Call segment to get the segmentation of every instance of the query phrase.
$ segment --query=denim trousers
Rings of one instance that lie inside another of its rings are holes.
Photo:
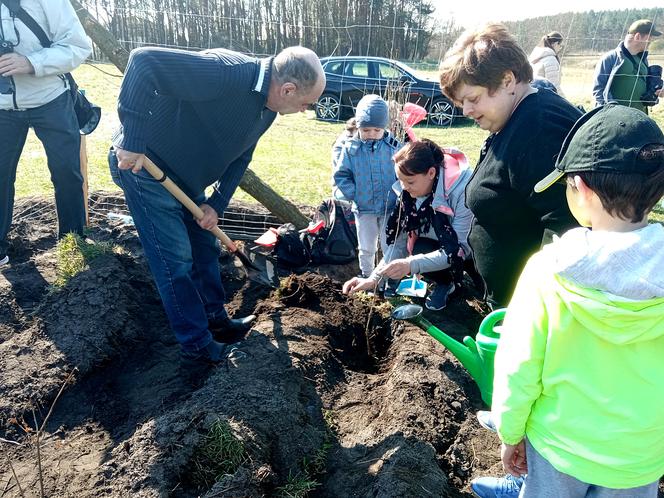
[[[43,145],[54,188],[58,223],[58,236],[71,232],[82,234],[85,223],[85,203],[83,191],[83,180],[80,170],[80,133],[69,91],[65,92],[47,104],[36,108],[18,111],[8,110],[0,110],[0,257],[6,254],[8,247],[7,237],[12,221],[17,166],[24,146],[29,128],[33,128],[36,135]]]
[[[556,469],[543,457],[533,447],[526,439],[526,454],[529,472],[519,494],[519,498],[610,498],[656,498],[658,493],[658,484],[659,480],[643,486],[625,489],[616,489],[593,485],[581,481]]]
[[[115,152],[112,148],[108,158],[112,179],[124,191],[125,197],[170,324],[183,350],[194,352],[206,347],[213,340],[208,327],[208,319],[218,319],[227,316],[224,306],[226,297],[219,268],[220,247],[216,237],[209,231],[201,228],[183,205],[144,169],[135,174],[130,170],[119,170]],[[198,205],[205,200],[204,192],[191,198]]]

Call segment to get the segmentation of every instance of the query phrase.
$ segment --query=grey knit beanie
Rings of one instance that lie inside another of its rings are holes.
[[[389,121],[389,111],[387,103],[379,96],[371,94],[372,95],[366,95],[358,102],[355,115],[358,128],[365,128],[370,127],[387,129]]]

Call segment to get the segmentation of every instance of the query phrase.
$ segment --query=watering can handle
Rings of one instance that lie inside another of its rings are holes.
[[[478,351],[477,344],[475,340],[471,337],[466,335],[463,339],[463,343],[469,351],[476,354]]]
[[[479,329],[479,333],[488,337],[499,338],[500,334],[494,330],[496,324],[503,320],[505,316],[507,309],[505,308],[495,310],[485,317],[481,323]]]

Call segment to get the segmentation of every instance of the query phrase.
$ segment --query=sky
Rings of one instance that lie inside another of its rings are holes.
[[[473,1],[463,0],[434,0],[439,16],[452,15],[458,25],[471,29],[474,25],[486,23],[488,21],[509,21],[568,12],[579,12],[591,10],[617,10],[629,8],[651,8],[664,6],[663,0],[553,0],[549,1],[533,0],[526,1],[522,0],[511,1],[489,0],[477,0]],[[658,24],[664,27],[664,19],[660,19]]]

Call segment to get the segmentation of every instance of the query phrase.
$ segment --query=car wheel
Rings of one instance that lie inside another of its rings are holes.
[[[428,116],[430,123],[439,126],[450,126],[452,123],[456,115],[456,110],[453,104],[449,101],[445,99],[436,99],[431,105],[429,109]]]
[[[339,97],[331,94],[323,94],[318,100],[315,105],[316,118],[327,121],[335,121],[340,119],[340,113],[341,109]]]

